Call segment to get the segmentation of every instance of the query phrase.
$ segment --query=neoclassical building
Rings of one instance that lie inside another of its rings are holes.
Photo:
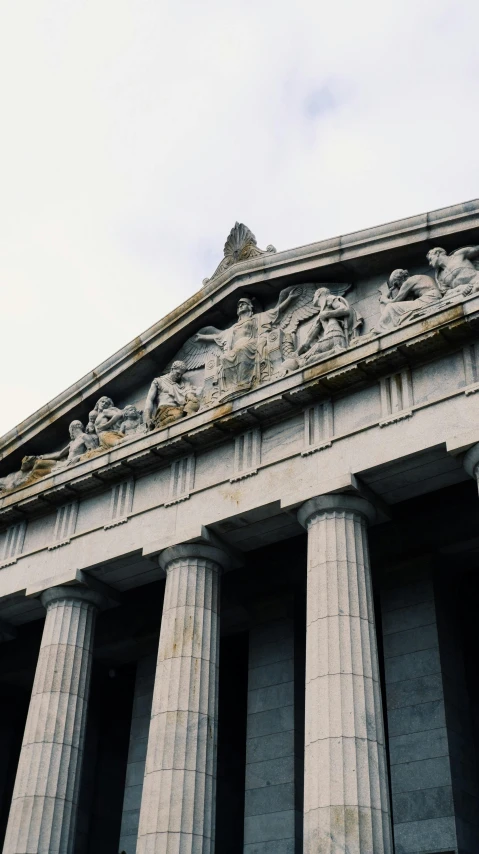
[[[479,496],[479,200],[290,250],[260,249],[248,227],[234,225],[217,270],[190,299],[0,440],[0,832],[4,854],[475,854],[479,849]]]

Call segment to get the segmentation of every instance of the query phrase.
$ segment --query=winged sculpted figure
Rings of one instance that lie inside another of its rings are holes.
[[[183,362],[188,370],[205,367],[205,382],[203,390],[203,404],[215,398],[225,401],[235,395],[297,368],[311,357],[318,358],[329,350],[348,346],[350,333],[358,328],[357,316],[342,295],[348,289],[349,285],[332,285],[318,289],[313,285],[298,285],[281,290],[276,307],[272,309],[255,313],[253,300],[245,295],[240,297],[237,307],[237,322],[227,329],[221,330],[211,326],[200,329],[198,333],[187,341],[175,358]],[[297,333],[300,323],[317,316],[313,338],[299,347]]]

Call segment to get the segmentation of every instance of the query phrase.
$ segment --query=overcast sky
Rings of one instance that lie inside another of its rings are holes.
[[[0,400],[1,435],[193,294],[221,259],[224,240],[237,218],[253,229],[261,248],[272,242],[279,250],[479,197],[479,2],[470,0],[240,0],[0,0],[0,274],[2,286]]]

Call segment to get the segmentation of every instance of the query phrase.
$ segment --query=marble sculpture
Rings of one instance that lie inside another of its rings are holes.
[[[89,414],[86,427],[77,419],[69,425],[70,442],[63,448],[48,454],[24,457],[19,471],[0,478],[0,495],[4,495],[35,482],[53,472],[108,451],[148,430],[160,429],[209,405],[225,402],[258,386],[352,346],[362,331],[363,319],[344,296],[351,286],[344,284],[321,285],[303,284],[282,289],[275,308],[258,311],[253,297],[243,294],[237,303],[237,320],[229,328],[204,327],[186,341],[165,373],[153,380],[146,399],[143,413],[131,404],[119,409],[108,396],[102,396]],[[381,316],[371,334],[383,334],[440,307],[479,292],[479,247],[463,247],[449,254],[443,248],[435,247],[428,252],[427,260],[435,272],[435,278],[424,274],[412,275],[405,269],[395,269],[380,291]],[[236,223],[225,244],[223,259],[213,276],[218,276],[234,263],[274,252],[274,246],[260,251],[253,233],[242,224]],[[204,368],[202,385],[195,385],[190,377]]]

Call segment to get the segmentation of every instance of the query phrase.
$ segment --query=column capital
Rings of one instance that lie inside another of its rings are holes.
[[[58,601],[83,601],[93,605],[99,608],[105,604],[105,599],[100,593],[85,586],[74,585],[68,586],[58,586],[49,588],[42,593],[40,597],[43,606],[48,609],[51,604]]]
[[[307,501],[299,508],[297,516],[298,520],[303,527],[308,528],[310,522],[313,516],[323,512],[350,512],[355,513],[361,516],[368,522],[373,522],[376,517],[376,510],[373,504],[366,499],[356,495],[352,495],[348,493],[339,493],[335,494],[327,494],[318,496]]]
[[[167,573],[171,563],[177,560],[188,559],[204,559],[212,561],[222,569],[230,568],[231,558],[226,551],[218,547],[199,543],[185,543],[166,548],[159,556],[159,565]]]
[[[478,473],[479,457],[479,442],[467,450],[463,460],[463,464],[466,471],[471,477],[477,479],[479,472]]]

